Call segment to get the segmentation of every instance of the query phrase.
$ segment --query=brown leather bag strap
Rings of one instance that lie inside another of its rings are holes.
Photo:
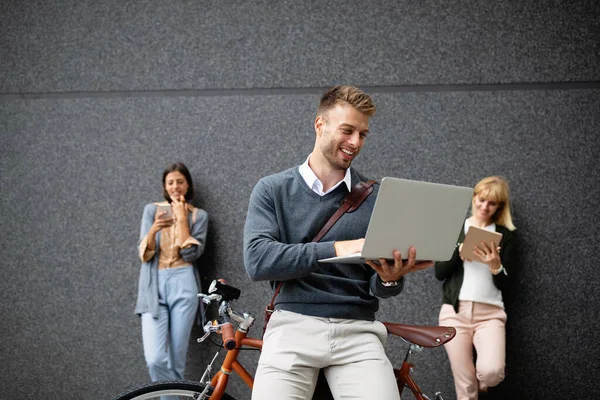
[[[280,281],[276,287],[275,291],[272,297],[271,301],[267,307],[268,310],[274,310],[274,302],[281,289],[284,282],[285,281]]]
[[[322,238],[341,217],[345,212],[354,212],[373,191],[373,185],[377,182],[374,180],[369,180],[367,181],[361,181],[354,185],[351,191],[344,197],[342,205],[340,207],[330,218],[315,237],[313,238],[312,242],[319,242]],[[278,283],[271,301],[268,306],[268,309],[273,310],[274,306],[274,301],[280,291],[284,281]]]
[[[323,237],[339,219],[344,213],[355,211],[369,195],[373,190],[373,184],[377,182],[373,179],[368,181],[364,181],[358,182],[348,194],[344,198],[342,205],[326,223],[312,241],[313,242],[319,242]]]

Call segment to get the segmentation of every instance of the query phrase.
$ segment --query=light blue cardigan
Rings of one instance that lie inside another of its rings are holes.
[[[139,315],[143,313],[151,313],[154,318],[158,318],[159,313],[158,296],[158,250],[148,262],[142,262],[140,271],[137,302],[135,308],[135,313]],[[208,213],[204,210],[195,208],[192,212],[188,213],[188,220],[190,228],[190,234],[198,243],[185,248],[180,249],[180,254],[185,261],[191,264],[202,255],[205,247],[208,222]],[[153,203],[145,205],[141,226],[140,237],[138,244],[138,251],[140,245],[147,235],[154,221],[157,205]],[[200,276],[197,268],[194,268],[198,288],[200,289]],[[156,249],[160,249],[160,231],[156,235]]]

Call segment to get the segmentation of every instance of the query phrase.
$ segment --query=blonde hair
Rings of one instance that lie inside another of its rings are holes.
[[[343,86],[339,85],[331,88],[322,96],[317,111],[317,115],[323,116],[325,112],[333,108],[339,104],[348,104],[350,105],[360,112],[370,117],[374,115],[376,111],[376,108],[370,96],[358,88],[353,86]]]
[[[516,228],[512,220],[509,196],[509,186],[505,179],[499,176],[491,176],[485,178],[478,182],[474,189],[472,201],[474,209],[474,202],[477,195],[485,199],[495,201],[498,203],[498,208],[491,218],[491,221],[504,226],[511,231],[515,230]]]

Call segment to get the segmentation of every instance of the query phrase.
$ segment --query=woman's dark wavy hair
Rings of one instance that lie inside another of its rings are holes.
[[[166,185],[166,178],[169,173],[177,171],[181,173],[185,178],[189,186],[189,187],[184,197],[187,202],[191,201],[194,197],[194,187],[192,178],[190,173],[187,167],[181,162],[177,162],[170,165],[164,170],[162,179],[163,189],[163,194],[165,199],[171,204],[171,199],[165,187]]]

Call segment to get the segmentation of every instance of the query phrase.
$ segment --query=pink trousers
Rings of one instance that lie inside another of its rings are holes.
[[[469,301],[459,301],[459,310],[457,314],[451,304],[444,304],[440,310],[439,319],[439,325],[451,326],[455,327],[457,331],[456,337],[445,345],[452,371],[456,390],[457,400],[476,400],[480,391],[487,391],[488,387],[496,386],[504,379],[505,359],[505,325],[507,317],[504,309],[492,305]],[[473,347],[477,351],[476,363],[473,362]]]

